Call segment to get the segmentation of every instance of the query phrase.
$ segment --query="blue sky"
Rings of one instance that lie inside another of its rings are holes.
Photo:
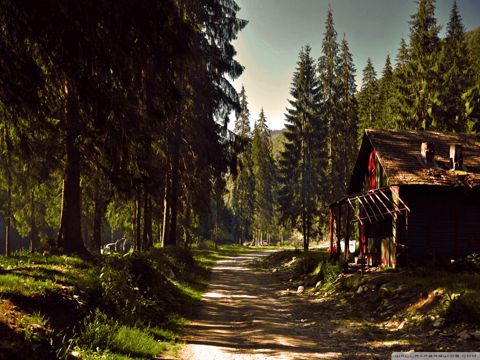
[[[365,66],[368,56],[372,58],[378,77],[381,73],[388,53],[394,61],[403,34],[408,42],[410,16],[416,12],[416,0],[236,0],[241,9],[237,16],[250,22],[234,42],[237,53],[236,59],[246,68],[240,79],[235,80],[234,85],[238,90],[244,85],[247,93],[252,125],[263,106],[270,130],[284,128],[284,114],[287,107],[291,80],[300,49],[307,43],[312,47],[312,54],[316,59],[320,56],[327,9],[331,5],[339,43],[345,33],[356,68],[357,87],[360,83],[362,71]],[[480,27],[480,0],[458,0],[458,4],[466,31]],[[442,27],[441,36],[445,33],[453,0],[436,0],[436,13],[437,23]]]

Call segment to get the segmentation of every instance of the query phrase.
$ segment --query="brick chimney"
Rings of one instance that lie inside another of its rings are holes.
[[[463,149],[462,145],[458,144],[451,144],[450,147],[450,166],[451,170],[459,170],[463,169]]]

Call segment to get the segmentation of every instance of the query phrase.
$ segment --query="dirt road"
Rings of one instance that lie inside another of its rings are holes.
[[[252,260],[269,254],[265,252],[259,252],[219,261],[213,271],[210,286],[204,297],[203,307],[197,319],[186,330],[185,340],[187,344],[181,353],[181,358],[187,360],[214,360],[309,359],[389,359],[393,349],[377,339],[375,334],[357,322],[342,317],[341,308],[348,305],[343,304],[339,308],[336,304],[312,297],[298,295],[293,291],[286,291],[274,275],[253,269],[249,264]],[[394,350],[407,350],[401,347]]]

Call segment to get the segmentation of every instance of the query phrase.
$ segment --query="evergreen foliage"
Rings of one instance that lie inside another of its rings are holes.
[[[270,236],[274,229],[274,203],[275,175],[276,171],[272,151],[272,144],[270,132],[267,125],[263,108],[259,115],[259,119],[255,123],[253,134],[252,149],[253,176],[255,180],[254,187],[254,214],[253,219],[254,233],[254,239],[257,244],[262,244],[264,240],[269,240]]]
[[[447,29],[447,35],[443,42],[442,50],[440,56],[441,90],[439,94],[439,103],[440,103],[438,128],[442,130],[460,132],[465,132],[468,126],[467,121],[467,115],[465,103],[466,97],[466,93],[474,84],[474,76],[463,28],[456,0],[453,5]]]
[[[302,233],[304,249],[308,250],[311,237],[314,235],[313,223],[315,215],[319,213],[319,208],[321,197],[324,192],[321,186],[325,184],[327,150],[327,119],[322,119],[319,111],[320,97],[320,88],[315,71],[314,62],[310,55],[310,48],[308,44],[300,53],[293,79],[290,94],[293,99],[289,100],[291,105],[286,114],[285,149],[281,154],[279,164],[280,168],[279,183],[279,202],[283,220],[288,220]]]
[[[235,226],[234,230],[236,242],[241,243],[249,241],[252,237],[252,225],[254,214],[254,200],[255,180],[253,169],[251,134],[249,120],[250,122],[247,98],[245,89],[243,85],[240,94],[240,112],[235,123],[235,133],[248,140],[244,149],[238,156],[237,174],[233,180],[232,197],[232,210],[235,217]]]
[[[118,213],[121,235],[130,237],[136,251],[152,247],[154,235],[162,231],[164,244],[174,244],[181,238],[188,242],[196,217],[209,210],[210,198],[217,194],[214,184],[223,184],[220,180],[234,162],[240,142],[226,131],[228,112],[239,109],[238,95],[227,78],[236,79],[244,69],[234,58],[235,51],[231,42],[247,22],[236,17],[239,8],[233,0],[202,0],[193,2],[167,1],[134,3],[126,1],[91,3],[50,1],[39,7],[35,3],[1,0],[0,5],[0,49],[2,56],[0,63],[0,128],[10,131],[15,144],[10,166],[0,169],[1,189],[12,200],[6,218],[28,220],[29,228],[18,226],[23,234],[30,232],[32,241],[39,237],[69,253],[86,254],[85,243],[96,252],[101,244],[106,208],[126,209]],[[49,203],[43,202],[45,192],[50,186]],[[56,224],[50,220],[50,213],[55,213]],[[103,235],[104,243],[115,239]],[[7,185],[11,174],[12,186]]]
[[[359,140],[361,141],[364,129],[371,128],[377,128],[380,122],[379,115],[379,87],[375,70],[371,61],[370,56],[363,71],[361,91],[358,97],[359,107]]]

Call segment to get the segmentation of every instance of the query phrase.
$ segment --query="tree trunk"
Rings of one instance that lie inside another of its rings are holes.
[[[93,246],[95,251],[99,252],[101,248],[102,221],[103,217],[104,203],[99,197],[98,190],[95,190],[94,207],[93,230]]]
[[[80,166],[81,166],[79,149],[76,143],[79,133],[79,109],[78,100],[68,82],[65,86],[67,99],[65,119],[65,129],[66,133],[65,140],[65,168],[64,170],[61,219],[58,240],[58,246],[68,253],[86,254],[87,251],[83,242],[81,228],[81,199],[80,176]]]
[[[153,245],[152,223],[151,208],[151,201],[149,198],[147,191],[145,191],[144,194],[144,222],[143,235],[143,239],[142,243],[145,250],[151,248]]]
[[[6,168],[7,186],[6,222],[5,235],[5,255],[8,256],[11,254],[11,228],[12,206],[12,185],[11,162],[11,143],[10,138],[9,131],[7,127],[5,127],[5,140],[7,155],[7,164]]]
[[[167,173],[165,183],[164,205],[163,216],[162,234],[161,238],[161,242],[162,246],[164,246],[168,245],[169,233],[170,227],[169,229],[170,221],[170,199],[169,201],[170,193],[170,188],[168,172]]]
[[[180,123],[181,119],[177,117],[175,124],[175,130],[173,135],[172,144],[172,149],[171,160],[172,164],[171,185],[171,193],[169,197],[170,203],[170,221],[168,238],[167,245],[177,245],[177,230],[178,208],[179,187],[180,179],[180,173],[179,169],[180,165],[180,143],[181,139],[180,134],[181,128]]]
[[[39,246],[38,230],[36,226],[35,215],[35,202],[34,191],[32,188],[31,194],[31,198],[30,211],[31,209],[30,218],[30,227],[29,246],[29,250],[32,254],[37,248],[38,250]]]
[[[191,240],[190,232],[191,220],[191,211],[190,204],[187,200],[187,202],[185,210],[185,246],[188,248],[190,246]]]
[[[143,250],[143,247],[141,233],[141,226],[142,210],[140,197],[140,193],[138,191],[136,196],[135,203],[135,210],[136,214],[135,217],[136,221],[135,228],[135,237],[136,249],[139,251]]]

